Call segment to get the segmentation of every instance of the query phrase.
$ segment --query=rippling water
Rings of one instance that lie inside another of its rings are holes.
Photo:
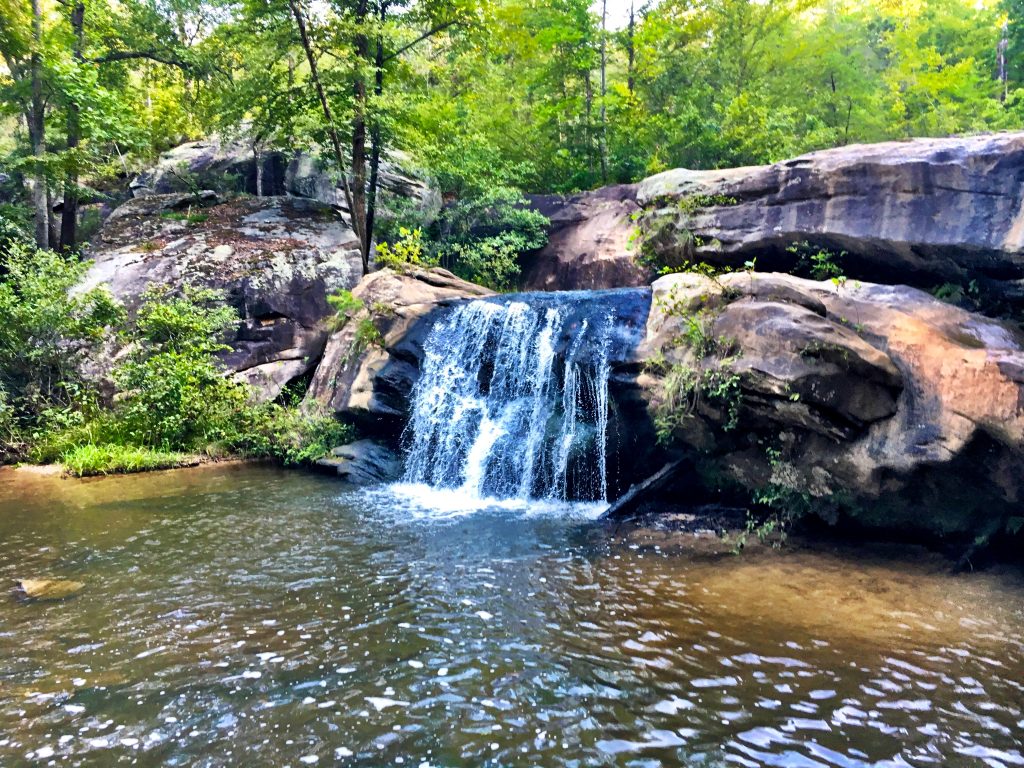
[[[264,766],[341,765],[378,766],[1001,766],[1024,765],[1024,584],[1013,574],[947,575],[945,564],[920,557],[892,560],[801,552],[713,557],[682,548],[679,535],[595,524],[591,509],[460,509],[451,504],[434,516],[412,493],[353,492],[327,478],[251,467],[225,467],[87,482],[0,473],[0,580],[53,576],[83,581],[86,589],[65,603],[30,603],[0,594],[0,764]]]

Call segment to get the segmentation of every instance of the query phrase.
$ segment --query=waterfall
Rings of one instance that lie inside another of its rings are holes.
[[[458,490],[477,498],[606,500],[608,487],[606,460],[609,396],[609,346],[615,316],[607,308],[583,318],[552,301],[535,305],[523,301],[477,300],[454,306],[434,324],[425,342],[421,373],[412,393],[411,416],[405,435],[408,450],[405,481]]]

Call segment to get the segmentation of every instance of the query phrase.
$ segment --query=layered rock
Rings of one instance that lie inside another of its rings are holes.
[[[329,335],[324,320],[334,314],[327,301],[328,294],[354,286],[362,273],[357,241],[351,229],[331,208],[309,200],[277,197],[235,199],[221,203],[212,192],[195,195],[180,193],[139,197],[116,209],[91,244],[87,255],[94,261],[85,281],[85,287],[104,284],[131,309],[149,285],[179,288],[184,284],[220,289],[243,319],[236,333],[226,341],[232,348],[224,362],[239,378],[254,385],[263,399],[274,399],[288,383],[314,370]]]
[[[941,302],[909,287],[808,281],[789,276],[738,273],[717,281],[691,274],[672,275],[656,281],[644,356],[666,361],[642,377],[656,418],[668,419],[669,443],[700,465],[706,479],[763,494],[768,490],[791,505],[800,499],[820,509],[853,512],[858,524],[925,530],[945,534],[983,530],[1006,519],[1021,501],[1024,490],[1024,352],[1017,330]],[[695,372],[689,396],[666,403],[666,381],[686,370]],[[729,380],[735,388],[717,386]]]
[[[555,212],[552,244],[528,266],[524,287],[569,289],[642,284],[654,272],[640,273],[635,266],[641,243],[628,241],[636,228],[652,262],[671,265],[688,260],[738,268],[755,258],[758,269],[793,272],[817,249],[829,249],[843,274],[863,280],[909,284],[930,290],[944,283],[983,294],[988,305],[1018,305],[1024,296],[1024,132],[959,138],[923,139],[844,147],[812,153],[773,165],[710,171],[670,170],[630,187],[614,187],[544,205]],[[643,209],[640,217],[628,211]]]
[[[402,275],[387,269],[367,275],[351,292],[362,304],[329,339],[306,396],[306,405],[327,409],[358,424],[366,431],[392,437],[401,431],[408,414],[408,399],[418,375],[423,343],[430,326],[429,317],[438,308],[460,299],[490,295],[492,291],[460,279],[440,268],[416,269]]]

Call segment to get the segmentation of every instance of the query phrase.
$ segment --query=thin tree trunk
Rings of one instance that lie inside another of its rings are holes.
[[[607,31],[606,27],[607,5],[607,0],[603,0],[602,5],[601,36],[601,84],[599,113],[600,117],[600,158],[602,182],[606,184],[608,175],[606,106],[607,84],[606,74],[607,66]]]
[[[369,13],[368,0],[359,0],[356,7],[355,58],[355,69],[353,79],[354,108],[352,130],[352,146],[351,157],[352,163],[354,216],[367,223],[367,165],[366,150],[367,128],[367,87],[363,67],[370,62],[369,47],[369,38],[365,30]],[[369,271],[369,260],[370,242],[368,236],[368,226],[364,225],[361,237],[361,246],[364,257],[364,274]]]
[[[588,169],[588,173],[592,176],[594,171],[592,129],[593,123],[592,115],[593,99],[593,90],[591,72],[586,70],[584,81],[585,85],[585,143],[587,155]]]
[[[359,220],[354,211],[352,190],[348,178],[340,137],[320,78],[315,55],[312,48],[299,0],[289,0],[289,6],[298,28],[301,44],[305,53],[310,70],[310,77],[320,102],[331,141],[336,163],[340,171],[346,203],[349,209],[352,228],[360,242],[363,272],[365,274],[369,272],[368,252],[362,249],[364,221]]]
[[[67,147],[69,154],[68,167],[64,184],[64,197],[61,222],[60,244],[61,250],[67,252],[76,248],[79,198],[78,190],[79,180],[79,168],[77,156],[77,149],[80,143],[80,106],[72,101],[68,106],[67,129]],[[73,32],[73,57],[77,64],[81,64],[83,57],[85,2],[78,2],[72,9],[70,19]]]
[[[630,94],[634,94],[635,84],[635,24],[634,5],[631,1],[627,34],[627,53],[628,57],[627,74],[627,88]]]
[[[381,122],[379,118],[372,121],[370,131],[371,150],[369,183],[366,222],[366,236],[368,241],[372,243],[375,231],[375,226],[379,180],[379,168],[382,146]],[[378,99],[382,96],[384,79],[384,46],[383,29],[386,18],[388,3],[382,0],[379,11],[379,26],[374,61],[374,95]]]
[[[42,14],[39,0],[32,0],[31,5],[33,21],[33,47],[30,60],[31,84],[31,101],[27,119],[32,153],[37,163],[32,184],[32,193],[34,212],[35,240],[38,248],[46,248],[50,245],[49,230],[50,211],[47,190],[47,182],[43,166],[43,162],[46,151],[44,110],[45,106],[42,81]]]
[[[253,150],[256,179],[256,196],[259,198],[263,197],[263,178],[264,172],[262,154],[260,150],[258,142],[253,142]]]

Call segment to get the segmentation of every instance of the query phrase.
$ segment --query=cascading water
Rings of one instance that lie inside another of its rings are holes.
[[[408,449],[405,481],[459,491],[476,498],[578,500],[606,500],[608,487],[606,452],[609,399],[609,352],[615,318],[607,307],[582,318],[569,307],[550,302],[534,305],[523,301],[477,300],[454,307],[433,326],[425,344],[421,374],[413,392],[411,417],[406,433]]]

